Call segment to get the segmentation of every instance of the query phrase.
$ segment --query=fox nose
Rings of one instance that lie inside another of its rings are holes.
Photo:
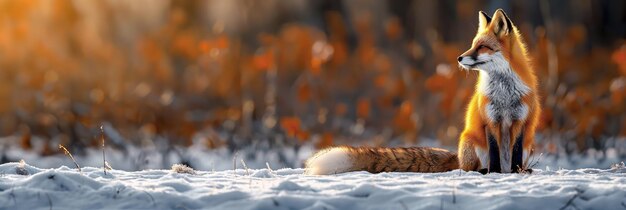
[[[460,56],[457,58],[458,62],[461,62],[463,58],[461,57],[463,56]]]

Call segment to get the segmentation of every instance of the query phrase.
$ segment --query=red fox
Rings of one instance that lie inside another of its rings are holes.
[[[458,169],[469,171],[478,171],[482,173],[497,172],[501,173],[522,172],[528,164],[528,158],[533,150],[535,129],[538,123],[540,107],[537,91],[537,79],[533,72],[522,37],[503,10],[497,9],[492,18],[483,12],[479,12],[479,26],[471,48],[457,58],[460,67],[465,70],[477,70],[479,74],[475,92],[467,108],[465,120],[465,127],[460,137],[457,154],[443,149],[422,147],[400,148],[334,147],[320,151],[306,161],[306,174],[331,174],[364,170],[372,173],[387,172],[443,172]]]

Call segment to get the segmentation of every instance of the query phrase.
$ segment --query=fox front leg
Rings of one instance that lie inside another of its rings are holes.
[[[504,120],[501,124],[500,131],[499,142],[498,140],[499,153],[501,169],[501,173],[510,173],[513,167],[511,153],[512,153],[511,148],[511,130],[512,126],[510,121]]]
[[[485,125],[485,135],[487,139],[488,151],[488,164],[487,168],[480,169],[479,172],[483,174],[494,172],[500,173],[501,171],[500,156],[497,141],[494,135],[489,131],[489,127]]]
[[[511,169],[513,173],[532,173],[532,169],[526,167],[528,167],[529,166],[523,164],[525,160],[524,155],[525,157],[524,152],[528,153],[525,155],[530,155],[531,151],[524,151],[523,144],[524,146],[524,132],[520,132],[520,134],[516,137],[514,147],[513,145],[512,160],[512,164]]]
[[[520,133],[515,140],[515,143],[513,147],[512,158],[511,171],[514,173],[518,173],[524,168],[523,161],[523,144],[524,134],[525,133],[521,132]]]

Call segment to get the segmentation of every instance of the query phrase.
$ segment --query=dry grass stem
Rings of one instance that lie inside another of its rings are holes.
[[[251,175],[250,174],[249,171],[249,169],[245,163],[246,162],[242,159],[240,159],[240,160],[242,164],[242,165],[246,171],[247,176]]]
[[[103,127],[101,124],[100,128],[101,134],[102,151],[103,163],[103,167],[104,175],[108,174],[106,173],[108,164],[106,161],[105,152],[105,141]],[[110,166],[109,167],[110,169]]]
[[[79,165],[73,156],[69,151],[70,150],[66,150],[68,149],[62,145],[59,145],[59,149],[63,150],[66,156],[67,156],[72,160],[76,167],[78,171],[82,173],[82,171]]]

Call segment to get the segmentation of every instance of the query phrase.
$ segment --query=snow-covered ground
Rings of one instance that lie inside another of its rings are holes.
[[[106,148],[106,158],[113,168],[128,171],[133,171],[149,169],[162,169],[169,168],[172,164],[183,163],[187,164],[198,170],[212,171],[233,169],[242,167],[241,160],[245,161],[249,168],[265,168],[267,163],[273,168],[299,168],[304,166],[305,160],[317,151],[312,143],[303,145],[297,150],[291,147],[282,147],[270,149],[249,147],[232,153],[225,148],[211,149],[206,148],[204,142],[198,141],[188,148],[172,147],[169,151],[154,145],[145,147],[140,147],[128,145],[122,150],[109,147]],[[568,169],[591,168],[608,168],[613,164],[626,161],[626,139],[620,139],[620,144],[603,152],[591,149],[583,153],[570,155],[563,154],[537,154],[531,158],[535,168]],[[41,156],[42,145],[36,144],[32,150],[25,150],[20,147],[18,136],[10,137],[0,137],[0,164],[4,162],[16,162],[22,159],[33,166],[41,168],[56,168],[63,165],[73,165],[72,161],[61,152],[54,155],[46,156]],[[80,166],[100,167],[102,163],[102,150],[97,148],[84,148],[84,154],[77,153],[73,155]],[[455,151],[457,148],[444,147],[435,140],[421,141],[419,146],[437,147]],[[40,143],[44,141],[34,141]]]
[[[364,172],[356,172],[326,176],[309,176],[303,174],[304,169],[277,169],[285,167],[300,168],[304,160],[316,151],[311,145],[304,145],[297,151],[292,148],[261,150],[252,148],[231,153],[225,149],[209,150],[200,142],[189,148],[160,149],[156,146],[140,148],[129,146],[122,150],[106,147],[106,159],[114,169],[105,176],[102,170],[102,149],[86,149],[84,154],[75,154],[76,161],[83,167],[81,173],[74,169],[74,163],[63,153],[44,157],[39,154],[41,145],[35,145],[33,150],[24,150],[17,146],[16,137],[0,138],[0,160],[5,161],[18,161],[23,158],[27,163],[22,170],[17,163],[0,164],[0,209],[343,209],[613,209],[626,209],[626,167],[620,166],[610,169],[612,164],[624,161],[623,148],[610,149],[603,153],[591,150],[579,155],[546,155],[532,159],[537,161],[534,174],[495,174],[483,175],[473,172],[454,171],[434,174],[412,173],[393,173],[371,174]],[[153,170],[168,168],[174,163],[188,163],[198,170],[192,174],[178,173],[171,170]],[[440,145],[425,144],[420,146],[440,147]]]
[[[172,170],[147,170],[131,172],[119,170],[111,170],[105,175],[102,168],[84,167],[81,172],[66,166],[50,169],[40,169],[27,164],[22,166],[18,163],[0,164],[0,209],[482,209],[626,209],[626,167],[620,166],[611,169],[543,170],[537,168],[533,174],[492,174],[484,175],[474,172],[453,171],[444,173],[390,173],[372,174],[365,172],[355,172],[326,176],[315,176],[303,175],[304,169],[243,169],[219,171],[195,171],[191,173],[178,173]]]

